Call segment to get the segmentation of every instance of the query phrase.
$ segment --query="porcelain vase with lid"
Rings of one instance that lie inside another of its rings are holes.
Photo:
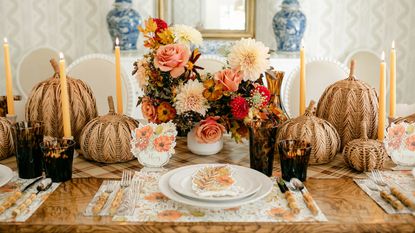
[[[300,9],[300,5],[298,0],[283,0],[281,6],[281,10],[277,12],[273,18],[272,26],[273,28],[277,44],[277,51],[285,53],[295,53],[299,52],[301,44],[302,39],[306,28],[306,17]]]
[[[116,38],[118,37],[120,41],[120,50],[137,50],[137,41],[139,36],[139,32],[138,27],[141,23],[142,19],[140,15],[137,11],[132,8],[132,0],[115,0],[114,7],[108,14],[106,18],[109,32],[112,39],[114,43]]]
[[[224,142],[223,141],[223,137],[219,140],[213,143],[199,143],[196,139],[195,135],[194,128],[187,134],[187,146],[189,150],[193,153],[197,155],[204,155],[204,156],[216,154],[222,150]]]

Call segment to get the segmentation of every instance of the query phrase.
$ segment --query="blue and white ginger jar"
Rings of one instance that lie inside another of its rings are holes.
[[[272,24],[277,44],[277,51],[281,52],[285,52],[292,53],[299,52],[301,44],[302,39],[306,28],[306,17],[300,10],[300,5],[298,0],[284,0],[281,5],[281,10],[274,15]]]
[[[137,50],[137,41],[139,36],[139,32],[138,27],[142,21],[140,14],[136,10],[132,9],[132,0],[116,0],[114,4],[114,9],[107,13],[107,23],[109,32],[112,39],[115,45],[115,38],[118,37],[120,41],[120,50]]]

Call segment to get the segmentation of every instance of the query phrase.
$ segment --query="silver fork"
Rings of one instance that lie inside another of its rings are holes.
[[[120,184],[121,188],[126,188],[131,184],[132,178],[132,171],[127,170],[123,170],[122,177]]]
[[[136,204],[140,194],[142,190],[143,184],[143,183],[140,179],[139,181],[135,180],[132,183],[132,184],[129,191],[130,197],[130,199],[132,202],[130,206],[129,214],[132,215],[133,215]]]
[[[114,188],[115,181],[111,180],[108,180],[106,184],[105,192],[109,194],[111,194],[113,192]]]
[[[376,170],[372,170],[371,175],[372,173],[372,179],[374,182],[376,184],[383,187],[388,187],[388,186],[379,170],[375,169]]]

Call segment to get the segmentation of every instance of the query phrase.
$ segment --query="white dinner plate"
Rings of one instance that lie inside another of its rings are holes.
[[[1,187],[6,184],[12,179],[13,175],[13,171],[8,167],[0,164],[0,187]]]
[[[252,169],[246,168],[246,171],[249,175],[258,177],[258,181],[259,179],[262,187],[254,194],[245,198],[232,201],[219,201],[221,202],[204,201],[186,197],[176,192],[170,187],[169,182],[171,176],[177,172],[186,169],[190,167],[195,167],[200,168],[208,164],[200,164],[196,165],[187,166],[175,169],[165,174],[160,178],[159,182],[159,186],[160,192],[170,199],[180,203],[196,207],[221,209],[228,208],[237,207],[242,205],[251,203],[261,199],[268,195],[272,191],[273,184],[270,178],[259,172]],[[237,167],[244,168],[236,165],[231,165],[233,168]]]
[[[232,176],[236,182],[234,185],[240,187],[244,190],[236,196],[225,196],[215,197],[201,196],[194,192],[192,185],[192,178],[195,173],[202,167],[196,166],[192,166],[182,170],[178,171],[171,176],[169,180],[169,184],[172,189],[176,192],[188,197],[200,200],[209,201],[230,201],[245,198],[257,192],[261,187],[261,180],[256,176],[251,174],[251,169],[243,167],[232,166],[233,174]],[[223,164],[219,165],[223,167]]]
[[[336,60],[325,58],[314,58],[307,61],[306,66],[306,105],[307,107],[312,99],[317,103],[319,99],[327,87],[337,81],[347,78],[348,74],[348,68]],[[300,73],[299,66],[290,73],[287,79],[284,79],[282,85],[282,101],[286,111],[291,118],[299,117]]]

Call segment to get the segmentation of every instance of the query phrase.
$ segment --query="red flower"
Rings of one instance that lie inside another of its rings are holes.
[[[262,98],[262,107],[265,107],[269,102],[271,98],[271,96],[270,92],[265,86],[259,85],[257,87],[256,85],[255,91],[261,95],[262,96],[261,100]]]
[[[158,18],[153,18],[153,21],[157,24],[157,28],[156,33],[158,33],[164,30],[168,27],[167,23],[163,20]]]
[[[231,108],[232,115],[237,119],[240,120],[244,119],[248,114],[249,112],[249,105],[245,98],[238,96],[231,100],[230,104]]]

